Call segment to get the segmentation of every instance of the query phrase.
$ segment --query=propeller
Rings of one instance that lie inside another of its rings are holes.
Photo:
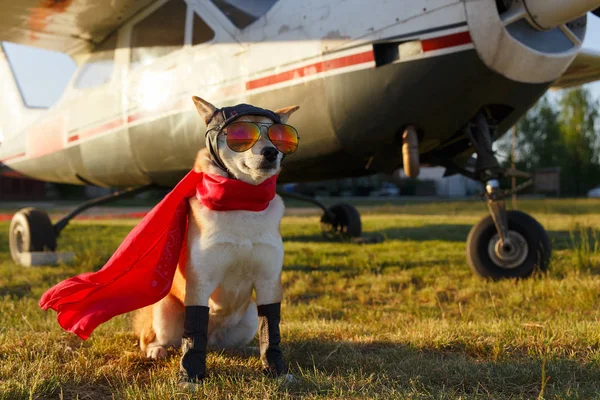
[[[529,19],[538,29],[545,30],[553,28],[567,23],[574,20],[592,10],[597,9],[598,4],[598,0],[524,0],[525,10],[529,15]]]
[[[505,26],[510,25],[522,19],[526,19],[531,27],[538,31],[543,32],[558,28],[572,43],[576,48],[581,46],[585,29],[585,20],[582,20],[587,12],[591,12],[600,17],[600,8],[597,7],[600,0],[496,0],[496,4],[502,20]]]

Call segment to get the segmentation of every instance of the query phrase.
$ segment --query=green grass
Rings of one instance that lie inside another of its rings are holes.
[[[155,362],[146,360],[139,351],[129,315],[120,316],[103,325],[85,342],[59,329],[54,312],[42,312],[36,303],[44,291],[62,279],[101,267],[136,221],[77,222],[66,228],[59,242],[61,249],[75,251],[77,258],[75,265],[24,269],[13,264],[8,253],[8,223],[0,223],[0,399],[72,399],[265,398],[540,399],[587,399],[600,397],[600,250],[600,200],[533,200],[519,202],[521,209],[531,212],[549,230],[555,248],[550,273],[527,280],[488,282],[475,277],[465,263],[465,239],[472,225],[487,213],[484,205],[476,202],[454,202],[384,205],[364,209],[364,231],[382,233],[386,238],[385,243],[370,245],[325,242],[318,232],[318,215],[285,217],[282,227],[286,250],[283,279],[286,291],[282,311],[282,336],[285,357],[297,381],[288,385],[261,376],[259,359],[239,351],[210,351],[208,361],[210,376],[195,395],[181,390],[176,385],[179,357],[177,350],[166,360]]]

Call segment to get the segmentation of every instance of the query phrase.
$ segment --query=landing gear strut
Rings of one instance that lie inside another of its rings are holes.
[[[32,208],[24,208],[17,212],[12,218],[9,230],[9,248],[13,261],[22,265],[22,257],[25,253],[49,251],[52,252],[56,249],[56,236],[50,218],[46,212]]]
[[[339,203],[332,206],[328,207],[315,198],[297,193],[283,192],[277,193],[282,197],[286,197],[302,201],[310,202],[323,210],[323,214],[321,218],[321,228],[323,236],[328,240],[336,240],[349,241],[360,244],[373,243],[379,243],[383,241],[382,235],[362,236],[362,225],[360,215],[358,211],[353,205],[346,203]]]
[[[147,185],[136,188],[130,188],[85,202],[53,225],[47,213],[33,208],[25,208],[18,211],[12,218],[9,230],[9,245],[11,256],[14,262],[21,265],[31,265],[38,264],[35,260],[39,260],[39,264],[52,264],[56,262],[50,255],[57,249],[57,238],[72,218],[89,208],[113,201],[122,198],[135,195],[151,189],[155,185]],[[42,254],[44,257],[32,257],[32,254]]]
[[[514,174],[525,176],[517,171],[509,171],[501,167],[493,154],[492,139],[487,121],[481,112],[467,129],[467,133],[477,153],[477,159],[474,178],[485,183],[485,197],[491,216],[483,219],[471,229],[467,241],[467,260],[472,270],[482,277],[495,279],[510,278],[523,278],[532,275],[536,270],[545,271],[548,267],[551,254],[551,244],[547,233],[541,224],[527,214],[516,210],[507,211],[505,203],[506,192],[500,188],[500,178]]]

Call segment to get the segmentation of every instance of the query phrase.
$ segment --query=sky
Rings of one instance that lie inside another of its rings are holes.
[[[60,53],[4,42],[3,48],[10,58],[12,66],[28,106],[35,107],[47,107],[55,103],[61,96],[65,87],[70,80],[76,68],[75,64],[69,56]],[[600,19],[590,14],[588,18],[588,28],[583,47],[600,52]],[[596,98],[600,100],[600,82],[587,85]]]

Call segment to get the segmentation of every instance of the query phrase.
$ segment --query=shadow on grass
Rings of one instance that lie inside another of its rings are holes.
[[[600,367],[595,363],[555,357],[545,361],[542,356],[527,355],[527,349],[513,349],[511,353],[501,353],[498,360],[493,348],[483,349],[476,346],[467,348],[459,343],[442,348],[420,347],[389,341],[362,343],[332,339],[287,340],[284,335],[282,345],[285,359],[296,382],[274,388],[281,395],[304,398],[466,398],[490,399],[497,398],[536,399],[544,389],[544,398],[597,398],[600,394],[597,383],[600,378]],[[136,352],[130,356],[91,354],[85,364],[104,371],[102,375],[86,373],[44,379],[36,389],[36,398],[74,398],[119,398],[144,393],[151,395],[156,390],[165,391],[164,384],[176,379],[180,354],[179,350],[170,350],[167,360],[151,361]],[[208,396],[226,391],[234,397],[236,392],[248,393],[238,384],[242,383],[258,391],[253,398],[260,398],[260,391],[264,389],[255,339],[248,348],[224,350],[209,349],[208,376],[203,387]],[[26,388],[18,388],[14,383],[7,387],[9,393],[0,393],[0,398],[20,399],[32,398]],[[256,360],[250,364],[234,360]],[[542,371],[545,367],[545,382]]]
[[[344,276],[353,275],[359,275],[366,272],[370,272],[376,275],[383,273],[386,268],[397,268],[401,270],[407,270],[419,267],[434,267],[447,265],[448,261],[447,259],[437,259],[435,260],[429,260],[409,261],[405,260],[377,262],[367,267],[355,267],[344,265],[297,264],[295,265],[285,265],[282,270],[289,272],[340,272],[344,273]]]
[[[383,229],[372,232],[364,232],[365,236],[380,234],[387,240],[428,240],[451,241],[464,241],[472,225],[458,224],[431,224],[417,227],[397,227]],[[287,235],[283,237],[284,241],[309,242],[331,242],[320,234],[314,234],[312,235]]]
[[[344,379],[350,376],[371,376],[375,379],[373,385],[388,389],[393,388],[404,394],[413,390],[429,392],[437,398],[441,395],[480,394],[485,398],[499,397],[536,398],[542,387],[542,364],[545,363],[547,382],[545,395],[576,394],[585,398],[596,398],[600,392],[596,383],[600,377],[600,367],[592,363],[583,364],[566,358],[556,358],[546,361],[541,358],[527,355],[525,348],[521,353],[508,355],[497,361],[492,360],[492,349],[486,355],[474,355],[460,345],[444,349],[421,348],[390,342],[357,343],[342,341],[310,341],[285,342],[286,355],[294,373],[303,372],[325,374],[329,379],[326,385],[337,377]],[[305,386],[299,392],[308,393]]]
[[[538,398],[543,387],[545,398],[598,398],[600,392],[596,383],[600,378],[600,366],[557,357],[548,360],[527,354],[527,349],[517,349],[511,354],[506,354],[495,360],[494,349],[468,348],[459,343],[442,348],[419,347],[388,341],[364,343],[330,340],[287,340],[284,336],[282,345],[289,372],[298,380],[286,387],[285,392],[299,396],[323,395],[335,393],[346,393],[348,397],[361,396],[396,397],[410,394],[438,398],[450,398],[464,396],[471,398]],[[222,361],[217,365],[208,364],[209,381],[229,377],[236,379],[250,380],[259,379],[260,370]],[[217,353],[226,358],[250,359],[259,357],[258,344],[255,339],[249,346],[238,349],[208,349],[209,353]],[[135,363],[135,370],[142,381],[147,380],[144,376],[162,365],[164,361]],[[174,349],[169,351],[169,358],[179,359],[180,353]],[[544,367],[547,381],[543,384],[542,371]]]
[[[451,242],[465,242],[472,225],[462,224],[430,224],[417,227],[396,227],[373,231],[364,232],[365,237],[381,234],[386,240],[446,241]],[[61,238],[59,246],[63,243],[73,243],[69,248],[79,254],[92,243],[97,247],[116,249],[113,238],[123,238],[132,227],[106,226],[101,224],[97,225],[74,226],[70,227]],[[581,231],[566,231],[548,231],[554,249],[558,250],[573,249],[573,239],[578,240],[581,235]],[[319,233],[305,235],[284,235],[283,242],[326,243],[335,243],[336,241],[329,240]],[[9,253],[8,238],[8,229],[0,230],[0,253]],[[92,271],[101,268],[113,252],[108,251],[101,261],[94,262]],[[338,243],[345,243],[341,239]],[[87,238],[87,242],[82,238]]]
[[[406,227],[388,228],[377,231],[363,233],[367,236],[377,234],[381,234],[387,240],[402,240],[433,241],[466,242],[469,233],[473,225],[459,224],[429,224],[417,227]],[[559,231],[547,231],[555,249],[559,250],[570,249],[573,247],[573,238],[577,239],[581,236],[581,232],[566,231],[563,230]],[[311,235],[287,235],[283,237],[284,242],[309,242],[324,243],[331,242],[335,243],[336,241],[329,240],[320,234],[313,234]]]
[[[323,266],[314,264],[316,265],[295,265],[285,266],[284,264],[283,271],[304,272],[354,272],[358,270],[354,267],[338,265]]]
[[[27,283],[22,283],[18,284],[9,284],[5,286],[0,286],[0,297],[7,296],[7,295],[15,299],[19,299],[23,298],[27,296],[31,293],[31,285]]]

